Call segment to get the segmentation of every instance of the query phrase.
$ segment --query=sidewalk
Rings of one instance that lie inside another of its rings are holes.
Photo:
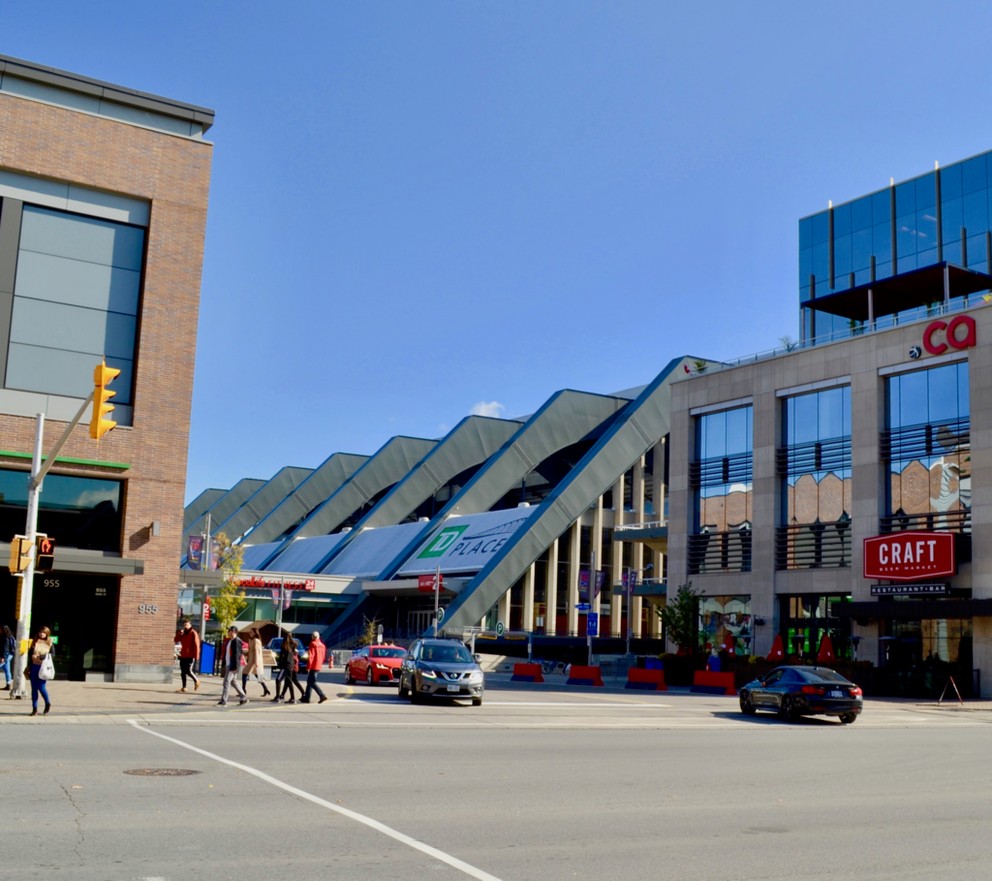
[[[237,697],[233,695],[227,708],[217,706],[222,687],[222,678],[218,676],[201,676],[200,690],[177,693],[180,682],[178,674],[173,683],[89,682],[57,680],[48,684],[53,709],[48,717],[31,718],[30,692],[26,698],[10,699],[8,691],[0,691],[0,724],[22,720],[31,723],[46,721],[92,721],[100,716],[109,721],[156,714],[213,711],[220,713],[238,712]],[[504,690],[539,691],[561,691],[566,689],[586,692],[639,694],[644,692],[625,690],[625,679],[607,676],[605,687],[567,686],[563,677],[546,677],[545,683],[519,683],[511,681],[512,669],[503,664],[494,664],[486,670],[487,686]],[[992,699],[965,700],[963,704],[946,699],[939,705],[935,700],[904,698],[869,698],[868,700],[900,703],[955,712],[992,712]],[[344,684],[343,669],[336,668],[321,672],[319,681],[332,699],[351,690]],[[251,680],[248,684],[248,693],[251,704],[268,702],[271,698],[262,698],[259,684]],[[667,692],[650,692],[661,696],[692,697],[688,688],[671,687]],[[306,711],[317,711],[315,704],[305,705]]]
[[[200,676],[201,687],[196,691],[191,686],[186,693],[178,693],[181,684],[177,674],[173,684],[129,682],[87,682],[60,680],[49,681],[48,688],[53,708],[45,721],[68,717],[79,719],[103,716],[138,716],[166,713],[212,710],[227,712],[238,709],[237,695],[232,691],[227,708],[218,706],[223,682],[220,676]],[[34,723],[39,720],[31,718],[30,684],[28,694],[22,699],[10,699],[10,691],[0,691],[0,724],[20,718]],[[343,683],[341,671],[333,670],[322,673],[318,681],[326,689]],[[272,700],[262,697],[260,683],[249,681],[247,691],[251,704]],[[274,684],[266,682],[271,692]],[[304,706],[311,710],[316,703]],[[44,709],[41,700],[38,709]]]

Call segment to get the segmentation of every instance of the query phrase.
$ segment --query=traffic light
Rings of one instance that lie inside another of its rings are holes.
[[[40,535],[36,537],[36,545],[35,572],[47,572],[52,570],[54,566],[55,540],[44,535]]]
[[[94,439],[99,439],[106,433],[115,427],[117,422],[107,417],[114,409],[114,405],[109,403],[109,399],[115,396],[116,392],[106,388],[120,373],[120,369],[108,367],[103,361],[94,368],[94,393],[92,414],[90,426],[90,436]]]
[[[25,536],[17,535],[12,538],[10,547],[9,570],[13,575],[24,571],[27,567],[29,562],[31,545]]]

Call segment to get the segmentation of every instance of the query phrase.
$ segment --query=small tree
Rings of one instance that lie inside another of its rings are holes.
[[[371,618],[365,617],[363,623],[363,629],[359,641],[360,645],[372,645],[376,643],[378,638],[378,629],[381,622],[376,618]]]
[[[674,598],[670,597],[665,607],[656,610],[660,617],[667,636],[676,646],[680,655],[692,654],[698,649],[699,637],[699,592],[694,590],[691,581],[678,587]]]
[[[227,628],[231,626],[248,604],[244,591],[238,584],[243,561],[243,548],[232,544],[224,533],[219,533],[214,536],[217,549],[218,570],[222,573],[222,580],[219,590],[211,598],[211,609],[219,624],[222,632],[226,632]]]

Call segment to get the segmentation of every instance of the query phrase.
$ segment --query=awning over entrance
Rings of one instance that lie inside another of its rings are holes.
[[[953,600],[916,599],[900,602],[876,601],[841,603],[835,606],[839,618],[905,620],[932,619],[956,619],[992,616],[992,599],[969,599]]]

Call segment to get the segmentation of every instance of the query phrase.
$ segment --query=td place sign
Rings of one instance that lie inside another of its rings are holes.
[[[955,535],[949,532],[906,531],[864,539],[863,577],[899,581],[913,581],[951,575],[956,573],[955,546]]]

